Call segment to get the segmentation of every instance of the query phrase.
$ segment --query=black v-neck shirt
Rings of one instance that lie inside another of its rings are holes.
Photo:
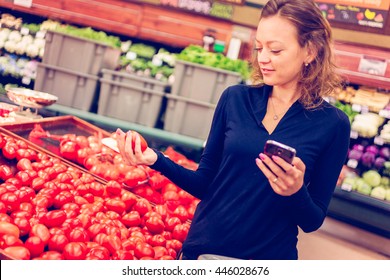
[[[254,87],[243,85],[235,85],[226,89],[217,104],[209,136],[197,170],[188,170],[174,163],[158,151],[158,161],[151,167],[159,171],[180,187],[201,199],[194,216],[188,236],[183,245],[184,255],[190,259],[195,259],[202,254],[215,254],[244,259],[297,259],[297,244],[298,226],[305,232],[313,231],[319,228],[323,222],[341,169],[345,161],[349,145],[350,125],[348,118],[342,111],[325,102],[316,110],[306,110],[298,100],[292,105],[270,135],[261,122],[266,114],[268,98],[272,89],[270,86]],[[306,165],[304,185],[297,193],[286,197],[276,194],[263,174],[254,161],[263,150],[265,143],[269,138],[293,147],[297,150],[297,155]]]

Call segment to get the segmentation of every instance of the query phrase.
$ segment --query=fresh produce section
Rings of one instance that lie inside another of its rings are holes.
[[[197,202],[193,197],[178,188],[160,174],[149,169],[149,177],[144,186],[138,186],[138,190],[158,190],[164,199],[156,203],[142,197],[149,197],[145,193],[121,184],[119,180],[103,180],[65,161],[39,150],[25,141],[2,132],[0,136],[1,158],[0,187],[1,191],[0,202],[1,215],[0,230],[0,251],[4,256],[19,259],[88,259],[92,260],[103,259],[159,259],[164,260],[175,259],[188,232],[192,209],[184,207],[190,205],[194,209]],[[171,149],[167,149],[167,155],[180,164],[195,166],[193,162]],[[96,144],[96,138],[78,137],[78,144],[85,143]],[[61,154],[74,160],[74,149],[60,149]],[[67,144],[71,136],[66,134],[60,140]],[[105,151],[103,147],[99,154]],[[128,170],[128,175],[134,172]]]

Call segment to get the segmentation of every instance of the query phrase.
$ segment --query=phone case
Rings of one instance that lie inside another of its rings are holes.
[[[283,159],[287,162],[291,164],[293,159],[294,158],[296,154],[296,150],[295,149],[291,147],[273,140],[268,140],[265,145],[264,149],[264,153],[268,156],[270,157],[274,155],[278,156]]]

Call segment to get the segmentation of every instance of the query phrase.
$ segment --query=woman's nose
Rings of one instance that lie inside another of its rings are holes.
[[[258,62],[261,63],[269,63],[270,61],[270,57],[267,51],[263,49],[264,50],[259,51],[258,54]]]

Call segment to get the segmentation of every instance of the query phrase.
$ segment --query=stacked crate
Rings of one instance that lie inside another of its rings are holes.
[[[168,100],[165,113],[164,130],[188,136],[205,140],[208,135],[216,105],[223,91],[229,86],[239,83],[242,80],[240,74],[230,71],[222,70],[198,64],[177,60],[175,66],[174,74],[175,78],[171,93],[166,96]]]
[[[114,69],[117,65],[120,54],[120,50],[98,42],[53,31],[47,31],[45,38],[45,49],[42,61],[38,66],[37,74],[34,89],[52,94],[58,96],[57,104],[67,106],[85,111],[90,111],[96,97],[96,93],[99,80],[99,76],[103,68]]]

